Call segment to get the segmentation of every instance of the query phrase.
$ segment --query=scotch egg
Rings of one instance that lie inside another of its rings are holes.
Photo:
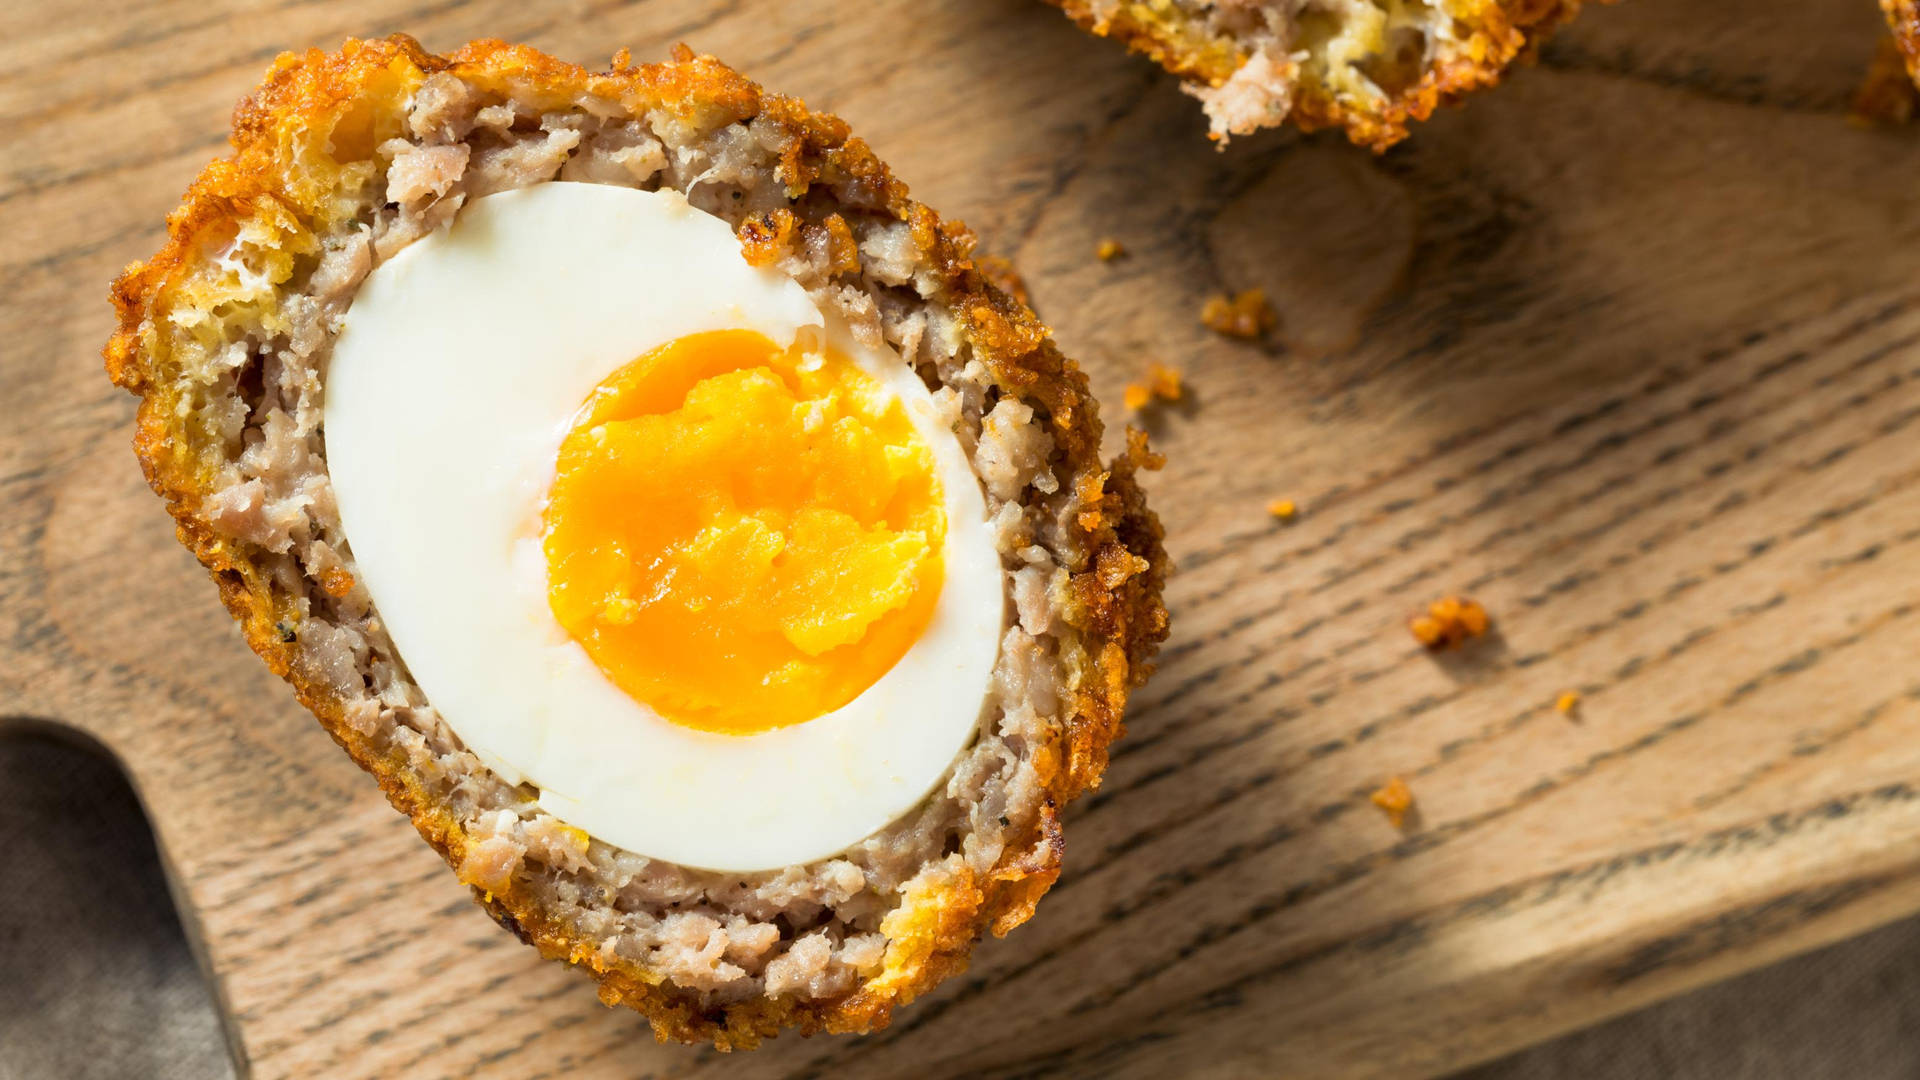
[[[846,126],[683,50],[667,63],[590,73],[527,48],[482,41],[443,58],[401,37],[282,57],[235,114],[234,157],[209,166],[170,221],[167,246],[115,283],[120,329],[105,350],[109,375],[141,398],[136,448],[148,477],[258,652],[505,928],[596,979],[602,999],[641,1010],[661,1037],[745,1048],[784,1029],[866,1032],[963,964],[976,938],[1021,924],[1061,871],[1061,808],[1099,780],[1127,698],[1166,631],[1161,533],[1136,480],[1154,461],[1139,435],[1103,464],[1097,403],[1029,309],[992,286],[971,260],[972,236],[916,202]]]

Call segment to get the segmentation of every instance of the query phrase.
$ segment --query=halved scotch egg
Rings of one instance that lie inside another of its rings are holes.
[[[1220,142],[1290,121],[1305,132],[1339,126],[1354,143],[1381,151],[1407,137],[1410,123],[1428,119],[1437,107],[1474,90],[1495,85],[1512,65],[1530,56],[1553,29],[1577,15],[1583,0],[1047,0],[1092,34],[1116,39],[1185,81],[1187,92],[1199,99],[1209,122],[1209,137]]]
[[[965,963],[975,939],[1022,923],[1061,870],[1060,809],[1099,778],[1125,702],[1165,630],[1161,534],[1136,485],[1144,441],[1103,465],[1096,403],[1029,310],[992,287],[970,261],[971,235],[921,206],[843,126],[699,56],[593,74],[525,48],[481,41],[442,59],[402,37],[283,57],[236,114],[233,158],[210,165],[171,219],[167,246],[115,285],[121,327],[105,352],[111,377],[142,397],[136,446],[148,476],[257,650],[509,930],[598,978],[602,998],[644,1011],[661,1037],[745,1048],[782,1029],[864,1031]]]

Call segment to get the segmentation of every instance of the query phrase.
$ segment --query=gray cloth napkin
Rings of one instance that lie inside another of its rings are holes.
[[[0,877],[8,886],[0,910],[0,1080],[207,1080],[234,1075],[214,1001],[186,943],[137,799],[114,764],[97,754],[45,734],[0,734]]]

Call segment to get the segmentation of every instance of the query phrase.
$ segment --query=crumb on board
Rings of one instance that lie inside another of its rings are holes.
[[[1439,652],[1457,648],[1469,640],[1485,634],[1491,623],[1485,609],[1475,601],[1457,596],[1447,596],[1430,604],[1427,612],[1410,620],[1409,629],[1417,640],[1430,651]]]
[[[1154,362],[1149,364],[1144,381],[1126,385],[1123,395],[1123,403],[1129,411],[1138,412],[1156,400],[1172,402],[1181,400],[1184,394],[1183,376],[1180,370]]]
[[[1848,121],[1858,127],[1887,127],[1903,125],[1914,117],[1916,98],[1920,96],[1908,71],[1900,48],[1892,36],[1883,36],[1861,82],[1854,92],[1849,104]]]
[[[1272,517],[1284,521],[1290,520],[1296,516],[1298,509],[1294,501],[1290,499],[1277,499],[1268,503],[1267,510]]]
[[[1383,786],[1371,793],[1370,798],[1371,802],[1385,812],[1391,825],[1395,828],[1401,828],[1413,803],[1412,792],[1404,779],[1397,775],[1388,779]]]
[[[1110,262],[1115,260],[1126,254],[1125,248],[1116,240],[1111,238],[1102,238],[1096,248],[1096,255],[1101,261]]]
[[[1244,339],[1255,339],[1272,329],[1276,322],[1276,315],[1261,289],[1253,288],[1234,295],[1217,294],[1208,298],[1202,307],[1201,320],[1205,326],[1222,335]]]
[[[1561,714],[1571,716],[1577,708],[1581,699],[1580,692],[1573,690],[1562,691],[1556,700],[1555,709]]]
[[[1148,385],[1155,397],[1170,401],[1180,400],[1183,395],[1182,371],[1155,362],[1149,364],[1147,375]]]

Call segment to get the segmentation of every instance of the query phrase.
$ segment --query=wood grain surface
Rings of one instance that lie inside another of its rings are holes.
[[[1527,69],[1377,159],[1329,135],[1264,134],[1216,154],[1173,81],[1028,0],[712,2],[38,1],[0,9],[0,714],[73,724],[115,751],[141,792],[254,1076],[1419,1076],[1437,1073],[1920,909],[1920,133],[1851,128],[1844,107],[1879,32],[1867,0],[1637,0],[1590,10]],[[1181,572],[1170,587],[1176,630],[1100,791],[1069,816],[1067,872],[1034,919],[876,1037],[782,1039],[749,1056],[655,1045],[639,1017],[599,1006],[588,982],[504,935],[246,648],[139,478],[128,444],[133,406],[99,371],[111,276],[158,245],[164,213],[223,140],[228,111],[277,51],[401,29],[442,51],[476,35],[521,39],[586,63],[626,46],[645,59],[683,39],[848,119],[921,195],[1019,264],[1039,309],[1109,402],[1154,359],[1186,370],[1191,401],[1146,419],[1170,465],[1151,482]],[[1449,591],[1481,599],[1498,632],[1460,654],[1431,658],[1405,632],[1407,615]],[[1275,298],[1282,326],[1263,346],[1210,336],[1195,317],[1208,292],[1253,285]],[[1418,811],[1396,831],[1366,796],[1395,773],[1412,783]],[[1131,253],[1108,264],[1092,254],[1110,236]],[[1291,523],[1264,513],[1275,497],[1299,503]],[[1584,696],[1571,719],[1552,705],[1570,687]]]

